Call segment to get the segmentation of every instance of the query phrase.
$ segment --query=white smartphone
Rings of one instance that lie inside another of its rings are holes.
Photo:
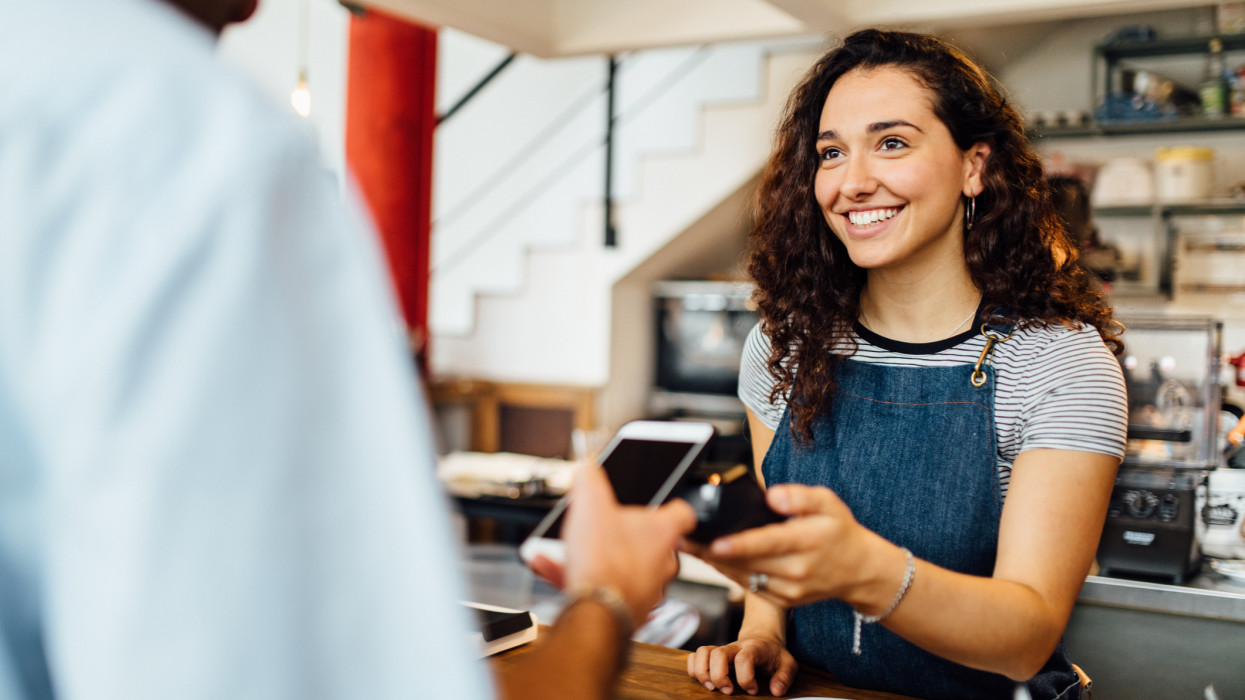
[[[623,426],[601,453],[599,461],[606,472],[617,499],[621,504],[658,506],[667,500],[701,455],[714,433],[713,425],[707,423],[674,421],[632,421]],[[561,499],[519,548],[520,557],[529,564],[539,553],[558,563],[565,563],[565,550],[561,530],[570,496]]]

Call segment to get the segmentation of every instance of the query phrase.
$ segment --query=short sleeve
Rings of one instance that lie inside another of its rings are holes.
[[[786,407],[785,397],[779,397],[776,403],[770,401],[770,393],[777,380],[769,372],[767,364],[771,346],[759,323],[750,332],[746,339],[741,359],[738,395],[742,402],[770,429],[777,429]]]
[[[1034,354],[1025,378],[1027,388],[1023,404],[1020,451],[1043,448],[1081,451],[1105,454],[1123,459],[1127,425],[1127,399],[1123,377],[1118,363],[1095,328],[1085,327],[1055,334],[1049,343]]]

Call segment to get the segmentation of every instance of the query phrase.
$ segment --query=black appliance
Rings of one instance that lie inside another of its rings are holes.
[[[655,415],[681,414],[743,416],[743,405],[736,397],[741,353],[748,334],[760,318],[751,304],[752,284],[721,281],[667,281],[658,283],[654,289],[657,348],[655,380],[649,410]]]
[[[1131,574],[1167,578],[1178,583],[1197,573],[1201,567],[1200,524],[1196,506],[1200,492],[1204,499],[1207,480],[1206,472],[1122,468],[1113,491],[1099,549],[1099,562],[1104,574]]]
[[[1121,363],[1127,387],[1129,406],[1128,440],[1125,457],[1120,467],[1098,550],[1098,561],[1103,574],[1165,578],[1178,583],[1198,573],[1201,565],[1200,535],[1203,525],[1196,506],[1200,494],[1204,498],[1209,472],[1219,464],[1218,437],[1222,322],[1203,318],[1120,318],[1127,329],[1123,336],[1126,347]]]

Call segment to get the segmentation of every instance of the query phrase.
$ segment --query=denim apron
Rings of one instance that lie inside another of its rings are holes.
[[[994,431],[994,370],[983,362],[984,383],[973,387],[971,365],[923,368],[883,366],[849,359],[842,362],[837,373],[838,388],[830,411],[814,420],[812,446],[797,445],[790,434],[790,414],[784,413],[762,467],[767,485],[791,482],[828,486],[843,500],[861,524],[928,562],[965,574],[991,577],[996,557],[1001,501]],[[932,699],[1013,699],[1016,683],[1002,675],[969,668],[927,652],[878,624],[863,625],[860,656],[852,655],[853,608],[833,598],[791,609],[787,632],[789,649],[800,663],[826,671],[849,685]],[[1040,673],[1026,683],[1034,700],[1079,699],[1081,686],[1061,643]]]

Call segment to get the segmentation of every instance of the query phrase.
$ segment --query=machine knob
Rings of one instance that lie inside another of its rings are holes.
[[[1170,522],[1176,520],[1179,514],[1179,498],[1174,494],[1169,493],[1165,495],[1159,508],[1159,520],[1166,522]]]
[[[1147,490],[1135,490],[1127,492],[1124,496],[1124,500],[1129,514],[1135,518],[1142,519],[1150,517],[1158,507],[1159,499],[1154,493]]]

